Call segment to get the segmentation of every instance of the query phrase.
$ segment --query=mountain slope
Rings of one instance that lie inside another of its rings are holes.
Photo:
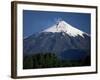
[[[67,53],[71,51],[68,50],[76,50],[77,52],[81,52],[78,54],[81,54],[82,50],[83,51],[87,53],[84,55],[88,55],[90,53],[85,51],[89,51],[90,49],[90,36],[86,33],[80,30],[75,28],[64,21],[60,21],[57,23],[53,25],[55,26],[51,26],[51,27],[40,32],[36,34],[34,34],[25,39],[24,38],[23,44],[24,42],[23,47],[24,56],[25,55],[30,55],[40,53],[54,53],[59,56],[60,54],[62,58],[66,58],[62,56],[66,51],[66,54],[69,54]],[[72,55],[73,54],[69,53],[70,54]],[[82,54],[83,56],[83,53]]]

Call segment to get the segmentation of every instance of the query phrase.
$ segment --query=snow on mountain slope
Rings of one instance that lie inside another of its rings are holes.
[[[64,21],[59,21],[59,22],[51,27],[48,28],[42,31],[43,32],[53,32],[51,33],[60,32],[64,32],[68,34],[69,34],[69,35],[74,37],[79,35],[83,37],[84,37],[83,34],[89,35],[88,34],[76,28],[75,28],[66,22]]]

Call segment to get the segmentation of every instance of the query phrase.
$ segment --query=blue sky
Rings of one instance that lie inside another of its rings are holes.
[[[23,10],[23,37],[25,38],[37,32],[39,32],[51,26],[56,23],[56,22],[59,18],[65,21],[71,25],[89,34],[91,33],[90,29],[91,25],[91,15],[87,13],[78,13],[64,12],[58,12],[44,11],[39,11],[27,10]]]

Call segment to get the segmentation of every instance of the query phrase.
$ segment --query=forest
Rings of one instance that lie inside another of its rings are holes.
[[[89,66],[90,64],[90,56],[88,56],[83,60],[66,60],[68,59],[64,60],[63,60],[57,57],[55,53],[38,53],[36,54],[31,55],[27,56],[24,56],[23,61],[23,69],[30,69],[43,68],[47,68],[62,67],[70,67],[85,66]]]

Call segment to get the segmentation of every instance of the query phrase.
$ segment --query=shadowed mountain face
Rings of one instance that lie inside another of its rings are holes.
[[[72,37],[63,32],[59,33],[49,33],[45,32],[47,33],[42,33],[34,35],[31,36],[24,40],[24,53],[28,53],[28,55],[34,53],[47,52],[51,52],[60,53],[67,50],[72,49],[81,49],[85,50],[86,48],[86,50],[90,48],[90,37],[89,37],[86,35],[84,35],[84,38],[80,36]]]
[[[63,21],[58,22],[56,25],[55,25],[43,31],[36,34],[34,34],[23,40],[23,52],[24,56],[37,54],[40,53],[55,53],[58,57],[60,59],[64,60],[69,59],[67,60],[72,59],[70,60],[77,59],[86,58],[86,56],[90,55],[90,36],[88,34],[81,31],[75,28]]]

